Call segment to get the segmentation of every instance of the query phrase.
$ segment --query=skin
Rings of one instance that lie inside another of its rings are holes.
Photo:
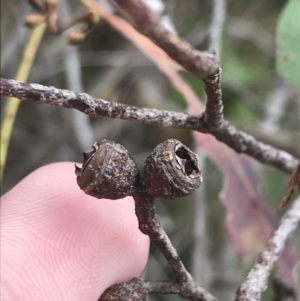
[[[116,283],[127,281],[134,277],[139,277],[146,265],[149,249],[149,242],[148,237],[142,234],[138,229],[137,219],[134,212],[134,200],[130,197],[116,201],[96,199],[85,194],[77,186],[73,163],[55,163],[38,169],[24,179],[1,199],[1,277],[0,281],[1,289],[0,293],[2,301],[24,301],[47,300],[75,301],[79,300],[96,301],[105,289]]]

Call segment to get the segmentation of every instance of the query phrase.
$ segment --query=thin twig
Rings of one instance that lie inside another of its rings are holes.
[[[255,158],[263,163],[271,165],[289,173],[291,173],[297,165],[298,160],[290,154],[258,141],[252,136],[238,130],[226,120],[223,119],[222,126],[208,128],[202,114],[198,115],[192,115],[176,112],[130,106],[124,104],[111,102],[100,99],[96,99],[85,93],[79,93],[61,89],[35,84],[22,83],[11,79],[4,79],[0,78],[0,94],[6,96],[11,96],[26,101],[48,104],[63,107],[76,109],[90,116],[101,116],[136,121],[166,128],[168,127],[188,129],[211,134],[224,143],[239,153],[245,153]]]
[[[283,249],[286,242],[291,233],[295,230],[300,219],[300,196],[294,202],[290,209],[285,213],[278,228],[270,239],[267,245],[264,250],[260,254],[256,264],[249,273],[245,281],[241,285],[238,290],[236,296],[236,301],[255,301],[260,300],[262,292],[266,290],[268,277],[272,268],[274,264],[277,260],[280,254]]]
[[[213,15],[210,28],[210,49],[214,51],[219,55],[221,48],[221,43],[224,26],[226,16],[226,12],[227,0],[214,0],[213,3]]]
[[[216,129],[221,127],[224,120],[223,109],[222,94],[220,80],[221,72],[220,68],[218,73],[204,80],[205,85],[205,89],[207,96],[207,100],[206,107],[204,115],[204,120],[206,125],[209,130]]]
[[[221,85],[221,68],[219,68],[219,71],[214,74],[203,81],[205,85],[205,89],[207,97],[206,109],[205,111],[204,118],[206,123],[209,128],[217,128],[221,126],[224,119],[223,110],[222,94]],[[209,48],[214,51],[218,56],[220,52],[221,40],[226,13],[226,0],[213,0],[213,13],[211,25],[209,35],[210,40],[210,44]]]
[[[191,301],[206,301],[215,300],[215,298],[196,283],[190,273],[186,269],[181,260],[177,252],[160,223],[159,217],[155,209],[155,198],[141,190],[134,194],[135,206],[136,214],[138,219],[140,231],[145,234],[148,235],[152,242],[156,244],[169,263],[176,277],[176,282],[179,287],[179,294]],[[166,291],[168,286],[165,286]]]
[[[64,61],[66,81],[67,85],[69,89],[75,91],[82,92],[84,91],[81,68],[81,63],[79,53],[77,46],[72,46],[65,44],[63,48],[63,54],[65,57]],[[80,113],[80,112],[76,110],[71,113],[72,115],[71,122],[77,142],[81,149],[85,149],[94,143],[95,139],[93,130],[88,116]],[[62,13],[66,19],[71,19],[71,14],[69,4],[65,1],[61,1],[61,7]]]

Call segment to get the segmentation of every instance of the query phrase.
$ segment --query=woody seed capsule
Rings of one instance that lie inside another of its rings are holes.
[[[138,170],[135,162],[126,149],[119,144],[105,140],[100,143],[94,143],[92,152],[83,153],[84,159],[82,167],[80,168],[75,165],[75,173],[77,176],[77,182],[79,186],[85,193],[98,198],[119,199],[132,194],[134,190],[134,186],[137,180],[138,174]]]
[[[185,196],[195,191],[202,184],[202,175],[199,166],[198,156],[176,139],[169,139],[157,146],[149,155],[143,167],[143,179],[146,192],[156,197],[166,199],[173,199]]]

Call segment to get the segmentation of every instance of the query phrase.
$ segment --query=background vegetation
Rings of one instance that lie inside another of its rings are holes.
[[[224,182],[224,177],[218,165],[210,160],[197,144],[191,132],[183,130],[166,129],[115,119],[101,118],[91,118],[79,112],[50,106],[21,103],[13,129],[3,180],[2,193],[6,192],[33,170],[46,164],[59,161],[82,162],[82,152],[91,149],[93,142],[103,139],[113,140],[125,146],[141,165],[150,151],[159,143],[169,138],[175,138],[186,144],[200,155],[204,181],[198,193],[190,197],[170,202],[161,200],[158,204],[163,225],[191,273],[212,293],[223,300],[233,300],[236,289],[252,265],[261,246],[253,246],[252,237],[236,228],[236,236],[228,234],[225,222],[230,214],[239,214],[243,209],[245,196],[240,191],[240,207],[229,208],[220,195]],[[299,22],[291,25],[289,21],[293,19],[299,5],[299,0],[290,0],[290,7],[284,10],[289,1],[279,0],[274,1],[266,0],[256,1],[230,0],[227,4],[225,21],[220,54],[222,71],[223,98],[226,118],[239,127],[262,140],[289,151],[300,158],[300,77]],[[105,20],[101,19],[98,25],[78,47],[66,44],[65,35],[56,36],[46,31],[39,46],[28,81],[77,91],[83,91],[95,97],[132,105],[185,112],[187,106],[184,98],[180,93],[148,58],[129,41],[109,25]],[[209,35],[212,18],[213,1],[183,0],[154,1],[150,1],[159,18],[174,28],[178,34],[198,49],[205,50],[210,46]],[[14,78],[30,33],[23,25],[23,20],[33,10],[26,1],[1,1],[1,77]],[[278,208],[281,197],[286,193],[289,176],[271,167],[264,166],[250,159],[247,180],[258,189],[262,196],[262,202],[268,204],[279,215],[283,214]],[[165,279],[172,275],[161,253],[153,246],[144,278],[154,280]],[[59,23],[64,24],[85,11],[85,7],[77,0],[59,0]],[[203,84],[191,75],[183,73],[183,77],[200,99],[204,99]],[[181,300],[178,296],[158,296],[150,296],[148,300]],[[300,256],[300,234],[299,230],[291,240]],[[275,296],[271,285],[269,290],[264,296],[264,300],[272,300]],[[113,10],[106,1],[97,1],[102,8]],[[244,252],[237,247],[234,237],[240,239]],[[6,101],[1,101],[2,118]],[[255,216],[251,216],[251,223],[255,223]],[[287,57],[293,63],[285,64]],[[275,270],[272,278],[278,277]]]

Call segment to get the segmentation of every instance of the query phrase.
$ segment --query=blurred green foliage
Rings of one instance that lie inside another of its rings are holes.
[[[278,23],[276,41],[277,39],[277,64],[278,72],[283,75],[288,82],[290,84],[300,92],[300,0],[290,0],[287,4],[280,17]]]

